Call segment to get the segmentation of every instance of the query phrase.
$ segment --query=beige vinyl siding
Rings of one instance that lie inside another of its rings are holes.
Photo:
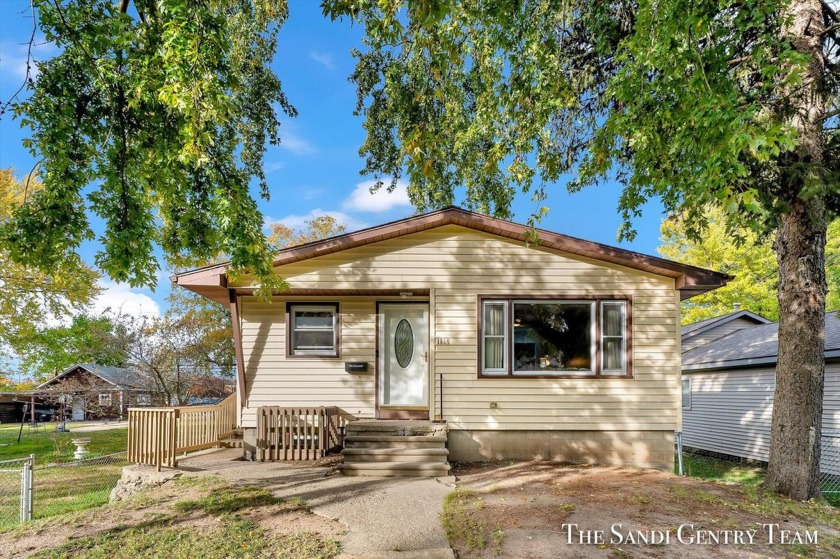
[[[374,358],[375,302],[368,300],[344,300],[339,303],[340,358],[286,358],[286,329],[285,318],[287,298],[275,297],[270,304],[246,297],[241,300],[242,332],[246,374],[246,405],[242,413],[242,424],[246,427],[255,427],[255,410],[260,406],[276,405],[292,407],[298,406],[335,405],[354,415],[372,417],[374,412],[374,381],[373,372]],[[344,361],[369,361],[369,374],[349,374],[344,371]],[[306,302],[336,301],[336,298],[307,298]]]
[[[769,452],[773,399],[775,387],[775,366],[766,367],[701,373],[684,373],[684,378],[691,378],[691,410],[683,410],[683,444],[689,447],[766,462],[769,458]],[[826,363],[824,399],[823,430],[840,430],[840,363]]]
[[[741,329],[757,326],[757,322],[741,317],[728,321],[720,325],[695,335],[684,337],[682,341],[682,351],[684,352],[718,339],[728,334]]]
[[[328,289],[431,289],[431,339],[446,338],[450,345],[437,345],[432,353],[433,407],[438,403],[438,375],[444,375],[443,415],[453,429],[673,430],[679,422],[680,389],[679,378],[678,308],[674,280],[576,256],[569,256],[456,226],[448,226],[283,266],[277,270],[293,288]],[[632,296],[634,379],[477,379],[477,299],[479,295]],[[342,329],[342,359],[335,360],[284,359],[284,301],[278,298],[270,306],[245,298],[242,305],[243,343],[248,374],[248,407],[270,404],[285,406],[287,402],[336,404],[353,413],[374,413],[373,375],[356,377],[343,372],[344,360],[369,360],[373,366],[375,339],[375,298],[355,299],[320,298],[341,301]],[[253,412],[245,409],[243,419],[246,427]]]

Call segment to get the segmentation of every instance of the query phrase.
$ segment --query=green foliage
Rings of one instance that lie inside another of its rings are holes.
[[[44,189],[31,195],[0,228],[0,234],[12,260],[46,270],[73,255],[83,241],[94,238],[88,211],[106,222],[95,264],[109,277],[135,285],[154,285],[159,265],[153,253],[157,243],[174,266],[188,266],[208,260],[220,252],[230,255],[233,273],[253,272],[266,290],[283,284],[272,272],[271,257],[262,230],[263,219],[250,192],[252,181],[266,199],[269,193],[261,164],[267,143],[278,144],[278,112],[296,115],[269,66],[276,51],[276,34],[288,16],[285,0],[122,0],[72,0],[61,2],[34,0],[40,32],[60,50],[58,56],[38,64],[38,79],[29,82],[30,98],[14,104],[14,113],[33,134],[25,142],[39,162]]]
[[[214,370],[223,377],[232,377],[235,367],[235,354],[231,321],[229,309],[221,304],[181,288],[174,288],[167,299],[169,306],[164,317],[158,323],[161,330],[167,330],[166,324],[172,324],[176,328],[182,328],[192,333],[189,350],[190,358],[206,365],[205,369]]]
[[[687,324],[732,312],[734,303],[740,303],[742,309],[751,311],[775,321],[779,319],[779,307],[777,294],[778,282],[778,266],[771,240],[757,235],[750,230],[740,231],[738,235],[733,235],[728,231],[724,212],[720,208],[708,207],[704,215],[708,225],[701,239],[696,240],[689,235],[684,218],[664,220],[661,227],[661,245],[658,250],[663,257],[695,266],[722,271],[736,277],[725,286],[682,302],[682,322]],[[826,268],[828,283],[827,309],[838,308],[840,301],[840,219],[836,219],[828,228],[828,240],[826,252]]]
[[[8,247],[0,243],[0,342],[0,353],[6,344],[15,349],[24,347],[49,319],[60,319],[84,310],[99,292],[97,285],[98,274],[79,259],[76,255],[66,252],[47,269],[40,269],[15,262]],[[42,191],[43,184],[32,176],[19,181],[12,169],[1,169],[0,174],[0,229],[8,224],[14,210],[22,205],[24,199]]]
[[[788,123],[808,59],[783,38],[781,14],[787,0],[755,0],[722,2],[550,0],[498,1],[326,0],[324,12],[334,18],[348,16],[365,26],[367,50],[353,53],[359,61],[352,77],[358,88],[357,112],[365,117],[364,171],[377,177],[408,175],[410,200],[421,209],[453,203],[456,187],[465,186],[467,203],[480,211],[507,218],[516,191],[528,192],[539,207],[553,181],[568,181],[569,190],[616,180],[623,188],[618,208],[625,220],[619,237],[633,239],[632,221],[648,198],[659,197],[670,215],[685,214],[686,231],[696,239],[705,224],[704,208],[709,204],[721,207],[731,231],[770,231],[793,199],[820,196],[838,208],[840,153],[835,127],[825,125],[821,131],[826,152],[822,160],[805,162],[791,156],[800,139]],[[827,99],[837,100],[838,79],[825,80]],[[784,173],[803,177],[801,181],[780,181]],[[826,50],[835,49],[834,36],[826,34]],[[531,217],[537,220],[547,209],[540,206]]]
[[[126,367],[128,363],[128,357],[124,349],[113,343],[115,326],[111,318],[105,315],[96,317],[85,314],[75,315],[70,324],[43,328],[17,340],[20,371],[25,374],[39,381],[45,381],[75,363],[91,363],[104,366]]]

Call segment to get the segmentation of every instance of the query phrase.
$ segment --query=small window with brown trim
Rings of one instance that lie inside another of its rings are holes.
[[[532,299],[494,298],[480,298],[479,376],[519,376],[523,377],[560,376],[629,376],[628,349],[628,300],[582,298]]]
[[[325,356],[334,357],[338,356],[338,304],[292,304],[288,305],[289,355],[294,356]]]

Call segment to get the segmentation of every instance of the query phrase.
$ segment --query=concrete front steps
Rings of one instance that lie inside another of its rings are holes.
[[[446,437],[447,429],[446,425],[424,421],[400,420],[361,420],[349,423],[346,427],[345,447],[342,453],[345,462],[339,467],[343,475],[389,477],[441,477],[448,476],[450,467],[447,461]]]

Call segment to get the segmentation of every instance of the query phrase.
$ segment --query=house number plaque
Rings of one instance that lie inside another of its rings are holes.
[[[439,337],[435,338],[435,345],[438,346],[446,346],[450,345],[450,338],[446,338]]]

